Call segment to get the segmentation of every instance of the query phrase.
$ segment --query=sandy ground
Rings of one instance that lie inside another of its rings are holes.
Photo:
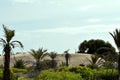
[[[91,60],[91,55],[89,54],[81,54],[83,53],[77,54],[78,53],[74,54],[71,53],[71,57],[69,63],[70,66],[77,66],[81,64],[87,65],[90,64],[89,60]],[[13,66],[15,62],[15,59],[22,59],[30,65],[32,65],[35,61],[35,59],[29,54],[17,54],[15,55],[11,55],[11,58],[10,65]],[[59,65],[63,62],[65,62],[65,59],[64,54],[58,54],[58,56],[56,58],[57,62],[58,60],[58,65]],[[0,56],[0,64],[1,66],[4,62],[3,61],[3,56]],[[47,56],[43,59],[48,60],[50,60],[50,58],[51,57]]]

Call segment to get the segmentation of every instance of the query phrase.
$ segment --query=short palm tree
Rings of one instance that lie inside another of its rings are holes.
[[[7,28],[3,25],[4,33],[4,37],[6,38],[0,38],[0,45],[1,43],[3,47],[4,59],[4,63],[3,76],[2,80],[10,80],[10,56],[12,48],[14,48],[18,46],[22,47],[23,49],[23,46],[21,42],[19,41],[11,41],[12,39],[15,35],[15,31],[13,30],[11,30]]]
[[[113,33],[110,33],[110,34],[113,38],[116,45],[119,51],[118,62],[118,68],[119,76],[119,80],[120,80],[120,29],[116,29]]]
[[[65,56],[66,66],[69,66],[70,57],[71,57],[70,53],[68,53],[69,49],[65,51],[64,50]]]
[[[29,52],[34,58],[36,61],[36,69],[40,69],[39,68],[40,64],[39,66],[41,60],[46,56],[47,52],[46,48],[45,51],[43,48],[39,48],[38,50],[31,49],[31,52]]]
[[[92,55],[91,54],[91,59],[86,58],[88,59],[90,63],[89,67],[91,67],[93,69],[99,67],[97,66],[102,66],[105,61],[100,57],[97,55],[97,53],[96,53]]]
[[[55,58],[57,57],[57,53],[55,52],[51,52],[48,54],[52,60],[52,68],[56,67],[55,66]]]

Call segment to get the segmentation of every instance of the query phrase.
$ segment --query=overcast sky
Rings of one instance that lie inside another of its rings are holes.
[[[45,48],[43,49],[48,49],[48,51],[55,51],[59,53],[61,53],[70,48],[70,52],[75,52],[75,50],[78,50],[78,47],[81,42],[85,40],[96,39],[102,39],[106,41],[108,41],[115,46],[114,42],[112,38],[109,33],[109,32],[113,32],[116,28],[120,28],[120,0],[0,0],[0,33],[1,38],[3,34],[1,31],[3,30],[2,28],[2,24],[6,25],[8,28],[17,30],[16,31],[16,35],[14,39],[15,40],[17,39],[23,43],[25,52],[30,51],[30,49],[37,49],[41,47]]]

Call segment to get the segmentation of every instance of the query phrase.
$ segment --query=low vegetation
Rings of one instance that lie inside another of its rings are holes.
[[[88,67],[82,66],[71,67],[67,67],[63,66],[64,67],[60,67],[56,69],[50,69],[41,71],[37,76],[32,78],[28,77],[25,78],[24,76],[23,78],[24,74],[30,73],[29,72],[27,69],[23,69],[11,68],[11,70],[12,80],[118,80],[118,71],[115,69],[106,69],[102,67],[98,69],[92,69]],[[0,70],[0,80],[2,76],[2,70]],[[20,74],[19,76],[16,74]]]

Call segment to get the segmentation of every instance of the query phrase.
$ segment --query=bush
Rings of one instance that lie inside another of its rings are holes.
[[[83,80],[81,76],[79,75],[81,74],[77,74],[70,72],[61,72],[55,71],[49,70],[51,71],[48,70],[44,70],[46,71],[42,71],[35,80]]]
[[[2,80],[2,77],[3,71],[4,70],[0,69],[0,80]]]
[[[103,80],[118,80],[118,71],[114,69],[102,69],[104,70],[100,70],[94,75],[99,75],[95,78],[101,78]]]
[[[92,69],[98,69],[99,68],[98,65],[94,64],[89,64],[91,65],[86,66]]]
[[[15,68],[11,68],[11,72],[16,73],[28,73],[28,70],[26,69],[21,69]]]
[[[62,72],[60,71],[64,72],[69,71],[69,68],[65,66],[61,66],[63,67],[60,67],[55,71]]]
[[[35,79],[25,78],[22,77],[18,78],[18,80],[33,80]]]
[[[92,79],[94,74],[92,69],[91,69],[87,67],[80,66],[76,67],[70,67],[69,70],[71,72],[80,73],[80,74],[82,77],[83,78],[86,80]]]
[[[24,69],[25,67],[25,63],[22,59],[18,59],[18,61],[17,59],[14,65],[14,68]]]
[[[77,66],[79,67],[75,66],[77,67],[61,67],[57,69],[57,71],[62,72],[67,72],[65,71],[70,72],[68,71],[73,72],[77,74],[80,74],[84,80],[118,80],[118,71],[114,69],[106,69],[101,67],[96,69],[92,69],[88,67],[82,66]]]
[[[40,64],[40,69],[43,70],[53,68],[52,60],[43,60],[45,61],[41,61]],[[55,60],[54,62],[54,67],[58,66],[57,65],[57,62]]]
[[[18,78],[18,76],[15,76],[12,70],[10,70],[10,80],[17,80]],[[2,80],[3,71],[4,70],[0,69],[0,80]]]

